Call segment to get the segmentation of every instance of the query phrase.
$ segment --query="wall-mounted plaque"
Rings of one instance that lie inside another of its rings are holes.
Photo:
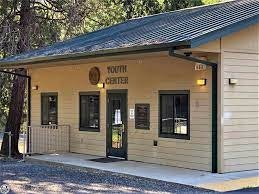
[[[129,114],[130,112],[129,116],[129,119],[135,119],[135,109],[133,108],[134,109],[130,109]]]
[[[99,83],[100,79],[100,71],[98,67],[92,67],[89,72],[89,80],[92,85],[97,85]]]
[[[136,104],[135,107],[135,128],[138,129],[149,129],[150,127],[150,104]]]

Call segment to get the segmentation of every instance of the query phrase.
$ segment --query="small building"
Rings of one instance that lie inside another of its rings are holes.
[[[259,25],[259,0],[236,0],[218,4],[187,9],[132,19],[119,24],[26,53],[6,58],[0,61],[0,68],[27,68],[31,92],[30,129],[37,129],[41,135],[29,145],[40,150],[45,143],[43,133],[46,128],[49,134],[68,125],[67,135],[61,131],[55,135],[50,135],[56,143],[67,137],[66,145],[69,152],[101,156],[124,158],[130,160],[187,168],[220,173],[258,169],[259,163]]]

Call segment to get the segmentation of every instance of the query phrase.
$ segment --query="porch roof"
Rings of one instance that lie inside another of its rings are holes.
[[[51,61],[96,57],[136,52],[150,52],[156,50],[167,50],[178,46],[182,47],[193,48],[198,46],[220,38],[227,35],[240,30],[254,24],[259,23],[259,0],[236,0],[228,2],[207,6],[203,6],[143,17],[129,20],[119,24],[93,32],[89,33],[61,42],[56,43],[50,46],[33,50],[25,53],[13,56],[0,60],[0,67],[13,67],[22,64],[34,64]]]

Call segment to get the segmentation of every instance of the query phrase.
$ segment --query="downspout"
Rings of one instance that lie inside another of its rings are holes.
[[[193,57],[175,53],[175,50],[171,49],[169,51],[169,56],[170,56],[186,60],[203,64],[211,67],[212,69],[212,165],[211,170],[212,168],[212,173],[217,173],[218,171],[218,143],[217,138],[218,140],[217,129],[217,116],[218,112],[217,103],[217,98],[218,93],[217,89],[218,79],[217,81],[218,73],[218,68],[216,63],[211,62],[203,60]]]
[[[27,109],[28,115],[27,126],[30,126],[31,124],[31,76],[27,75],[18,74],[16,73],[3,70],[0,69],[0,72],[3,73],[12,75],[17,76],[23,77],[27,79],[28,83],[27,87],[28,91],[28,98],[27,96],[28,100],[28,111]],[[30,144],[29,141],[30,143],[29,139],[30,138],[29,136],[29,132],[27,127],[27,153],[28,153]]]
[[[31,76],[29,76],[28,79],[28,114],[27,129],[27,153],[29,153],[30,149],[30,145],[31,147],[30,142],[31,142],[30,137],[31,139],[30,135],[29,126],[31,126],[31,87],[32,89],[31,84]]]

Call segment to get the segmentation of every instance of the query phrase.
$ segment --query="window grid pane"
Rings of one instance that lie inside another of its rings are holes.
[[[47,125],[49,124],[48,115],[48,107],[49,109],[48,102],[48,96],[43,96],[42,99],[42,125]]]
[[[163,95],[162,98],[162,133],[169,134],[173,133],[174,126],[173,117],[174,117],[173,114],[174,114],[173,111],[174,107],[173,102],[173,97],[168,95]]]
[[[55,96],[49,96],[48,99],[49,108],[48,115],[48,124],[57,124],[57,97]]]
[[[89,129],[99,129],[99,96],[97,95],[80,95],[80,128]]]
[[[175,109],[174,112],[175,128],[174,133],[177,134],[182,134],[187,135],[188,113],[188,96],[186,95],[175,95],[174,98]]]
[[[42,114],[42,119],[41,124],[44,125],[57,125],[57,95],[45,94],[43,94],[41,98],[42,102],[41,101],[42,108],[41,106]]]

